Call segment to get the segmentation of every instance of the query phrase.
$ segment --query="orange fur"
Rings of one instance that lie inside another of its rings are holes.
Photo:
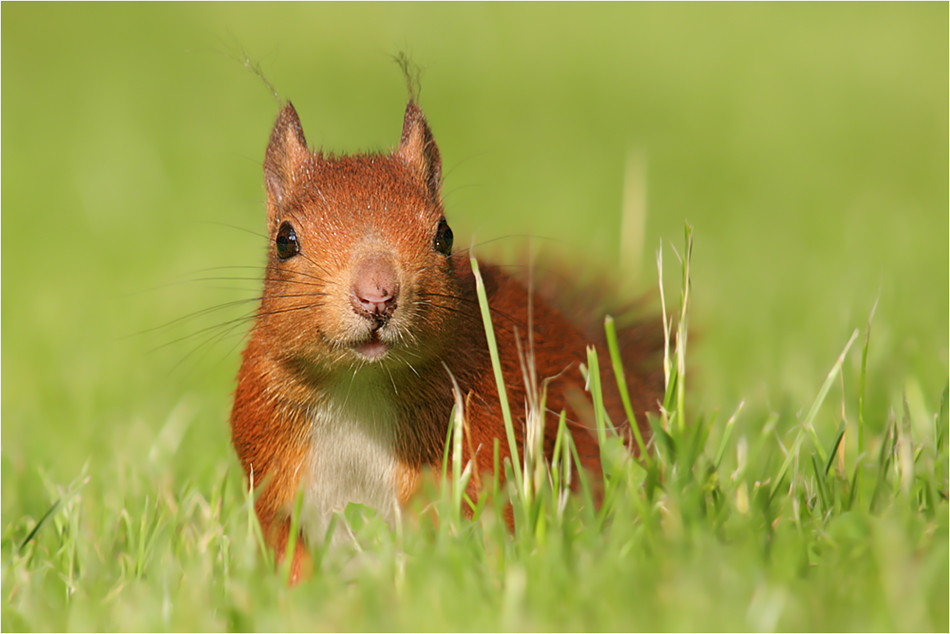
[[[466,398],[465,456],[483,473],[495,470],[494,444],[498,439],[502,461],[510,455],[468,255],[448,255],[442,200],[440,154],[420,108],[408,104],[400,145],[393,153],[333,157],[309,151],[294,107],[288,104],[278,117],[265,158],[269,230],[272,236],[263,299],[241,366],[231,419],[234,445],[248,476],[261,485],[256,509],[269,543],[281,556],[288,540],[289,515],[300,490],[319,511],[347,501],[346,495],[376,497],[403,505],[411,498],[426,468],[440,468],[453,399],[453,380]],[[580,369],[589,342],[598,345],[608,414],[623,430],[626,420],[599,327],[602,317],[590,304],[565,316],[550,300],[494,265],[480,266],[491,309],[519,450],[523,450],[527,391],[519,348],[532,351],[537,381],[548,380],[544,448],[549,459],[554,446],[559,412],[564,411],[584,468],[600,470],[598,443]],[[661,341],[656,323],[644,323],[620,331],[629,387],[642,434],[649,435],[644,413],[655,410],[662,393],[662,377],[656,357]],[[293,562],[295,579],[305,575],[310,564],[303,532]],[[334,479],[323,497],[319,477]],[[477,496],[477,476],[470,491]]]

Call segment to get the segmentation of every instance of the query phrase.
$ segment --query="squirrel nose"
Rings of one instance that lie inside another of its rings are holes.
[[[354,267],[350,297],[351,304],[358,315],[374,321],[380,326],[386,323],[396,309],[399,287],[396,271],[391,259],[379,253],[365,257]]]

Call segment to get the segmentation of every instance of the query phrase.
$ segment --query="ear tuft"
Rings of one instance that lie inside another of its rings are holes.
[[[265,181],[269,202],[273,205],[280,205],[288,195],[309,155],[303,130],[297,112],[289,101],[279,114],[274,126],[266,152],[264,164]]]
[[[404,160],[422,179],[433,201],[439,201],[442,176],[442,170],[440,153],[422,110],[412,99],[407,106],[405,114],[400,146],[394,154]]]

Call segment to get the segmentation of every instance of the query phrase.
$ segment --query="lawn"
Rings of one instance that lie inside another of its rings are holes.
[[[945,3],[905,4],[4,4],[2,8],[2,630],[948,630],[948,7]],[[262,156],[279,103],[245,60],[258,64],[282,97],[294,100],[311,144],[337,153],[392,148],[398,141],[407,88],[393,56],[403,50],[423,68],[421,101],[443,154],[446,208],[459,245],[476,244],[479,259],[511,262],[530,247],[557,254],[574,269],[612,276],[632,296],[657,297],[661,279],[671,312],[681,307],[684,227],[691,227],[689,325],[685,403],[672,402],[650,461],[638,463],[611,452],[607,506],[595,513],[581,496],[560,507],[550,486],[541,487],[510,534],[490,506],[474,522],[456,515],[449,485],[437,497],[438,525],[407,516],[393,528],[365,509],[350,507],[351,545],[319,554],[313,579],[290,590],[264,550],[229,434],[230,398],[265,254]]]

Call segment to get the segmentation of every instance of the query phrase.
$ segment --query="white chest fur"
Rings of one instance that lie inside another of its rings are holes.
[[[330,398],[312,413],[312,438],[310,468],[304,494],[303,528],[312,544],[322,542],[331,514],[342,510],[351,502],[373,507],[388,518],[392,518],[398,503],[396,495],[395,418],[389,390],[376,377],[351,376],[332,387]]]

